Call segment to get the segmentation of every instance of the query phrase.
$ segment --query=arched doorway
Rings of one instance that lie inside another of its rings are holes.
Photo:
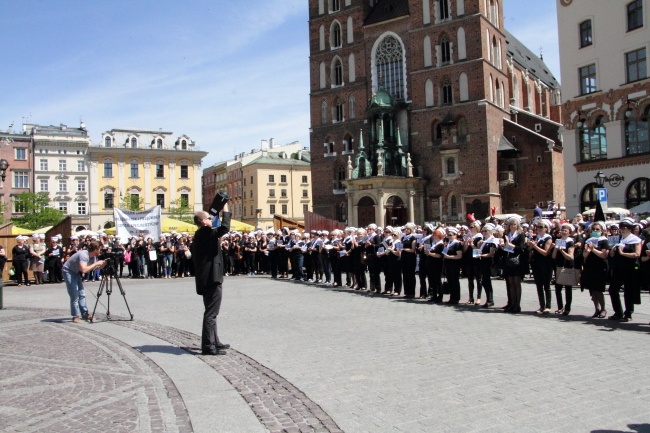
[[[367,196],[365,196],[359,200],[358,205],[358,223],[357,227],[365,227],[372,223],[376,223],[375,218],[375,203],[373,199]]]
[[[597,187],[596,183],[590,183],[585,186],[582,191],[580,197],[580,211],[583,212],[590,209],[595,209],[598,201],[597,194]]]
[[[399,196],[392,196],[387,199],[385,210],[386,208],[385,217],[385,226],[401,226],[407,223],[407,213],[402,200]]]
[[[650,179],[646,178],[637,178],[631,182],[627,189],[626,194],[626,205],[627,209],[637,206],[650,200]]]
[[[75,232],[80,232],[78,231],[86,230],[87,228],[86,226],[80,225],[75,228]]]

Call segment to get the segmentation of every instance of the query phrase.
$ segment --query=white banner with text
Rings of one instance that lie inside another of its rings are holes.
[[[132,236],[138,236],[143,233],[145,239],[150,236],[153,240],[157,240],[162,232],[161,217],[161,206],[157,206],[143,211],[133,211],[114,208],[114,221],[116,229],[116,235],[120,235],[122,242]]]

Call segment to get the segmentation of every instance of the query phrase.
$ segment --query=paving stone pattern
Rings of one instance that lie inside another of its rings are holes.
[[[321,407],[312,401],[302,392],[278,374],[238,351],[231,349],[226,356],[204,356],[200,354],[200,339],[197,335],[184,331],[147,322],[116,322],[116,323],[162,339],[183,348],[189,352],[201,357],[209,365],[229,381],[248,403],[258,418],[271,433],[290,432],[330,432],[335,433],[342,432],[332,418],[323,411]]]
[[[53,310],[45,311],[35,310],[0,319],[0,432],[174,432],[183,433],[192,431],[191,421],[176,387],[158,366],[141,353],[111,338],[95,333],[91,329],[68,322],[37,320],[53,316]]]

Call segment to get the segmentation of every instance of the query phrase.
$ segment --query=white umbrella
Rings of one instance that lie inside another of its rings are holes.
[[[629,210],[632,213],[639,214],[643,214],[650,213],[650,201],[647,201],[643,203],[634,207]]]
[[[89,236],[87,235],[94,236],[98,236],[98,233],[90,230],[85,229],[77,232],[73,234],[75,235],[78,236]]]

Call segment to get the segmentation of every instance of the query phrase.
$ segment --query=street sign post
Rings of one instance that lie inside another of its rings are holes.
[[[607,209],[608,193],[606,188],[597,188],[597,197],[599,202],[601,202],[601,207],[602,205],[603,209]]]

